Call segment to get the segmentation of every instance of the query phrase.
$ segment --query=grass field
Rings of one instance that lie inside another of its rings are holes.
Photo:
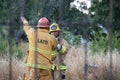
[[[83,80],[84,74],[84,48],[82,47],[75,47],[75,46],[71,48],[70,49],[66,55],[64,60],[64,64],[65,63],[67,67],[66,74],[66,80]],[[109,55],[104,56],[104,55],[100,54],[102,55],[99,54],[99,55],[92,56],[88,55],[88,77],[87,75],[88,80],[109,80]],[[25,70],[24,67],[23,57],[22,59],[20,59],[13,57],[12,60],[12,80],[22,80],[22,77]],[[1,57],[0,60],[0,80],[9,80],[9,65],[8,56],[4,56],[6,57]],[[113,54],[113,70],[114,80],[120,80],[120,75],[119,77],[120,71],[120,59],[119,61],[120,55],[117,51],[114,51]],[[21,46],[21,50],[24,52],[26,51],[27,47],[28,46],[25,46],[29,44],[22,44],[23,45],[19,45]]]
[[[74,48],[71,48],[66,56],[65,60],[66,66],[67,64],[66,76],[66,80],[83,80],[84,74],[84,51],[83,47],[79,48],[78,48],[72,47]],[[92,56],[88,55],[88,71],[87,69],[88,73],[87,75],[88,80],[110,80],[109,77],[110,79],[109,72],[110,74],[109,69],[110,71],[109,66],[110,62],[109,61],[109,54],[107,55],[106,56],[101,54],[100,56],[100,54],[98,55]],[[119,61],[120,55],[117,51],[114,51],[113,54],[113,72],[114,80],[120,80],[120,75],[119,77],[120,71],[120,59]]]

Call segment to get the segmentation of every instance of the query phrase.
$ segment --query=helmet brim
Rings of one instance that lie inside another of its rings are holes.
[[[49,25],[37,25],[37,27],[49,27]]]

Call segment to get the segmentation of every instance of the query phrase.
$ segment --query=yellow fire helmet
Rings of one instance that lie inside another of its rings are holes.
[[[60,28],[58,24],[56,23],[54,23],[50,25],[50,27],[49,32],[58,31],[60,31]]]

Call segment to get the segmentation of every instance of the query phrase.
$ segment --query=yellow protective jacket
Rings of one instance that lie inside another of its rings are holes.
[[[65,63],[63,62],[64,60],[65,55],[69,49],[70,47],[70,46],[65,39],[61,38],[57,37],[59,38],[56,38],[58,44],[61,44],[62,46],[61,50],[57,53],[59,54],[55,56],[53,60],[53,62],[56,66],[57,64],[57,70],[66,70],[66,66],[62,65]],[[64,54],[64,55],[60,55],[63,54]]]
[[[55,38],[51,35],[49,34],[48,30],[42,29],[35,29],[30,26],[29,25],[27,21],[25,21],[23,22],[24,26],[24,30],[27,35],[29,42],[29,53],[27,55],[27,60],[26,62],[27,66],[33,67],[37,67],[35,65],[36,62],[38,64],[36,64],[38,68],[44,69],[44,67],[50,67],[52,66],[52,62],[51,62],[53,50],[56,48],[57,42]],[[35,56],[36,54],[36,58]]]
[[[60,52],[62,53],[60,54],[64,54],[67,53],[68,49],[69,51],[70,46],[65,39],[61,38],[58,38],[57,40],[59,45],[60,43],[62,46],[62,48]]]

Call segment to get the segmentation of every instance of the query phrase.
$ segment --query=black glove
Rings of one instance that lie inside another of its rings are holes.
[[[60,44],[58,44],[57,47],[57,51],[60,51],[62,49],[62,45]]]

